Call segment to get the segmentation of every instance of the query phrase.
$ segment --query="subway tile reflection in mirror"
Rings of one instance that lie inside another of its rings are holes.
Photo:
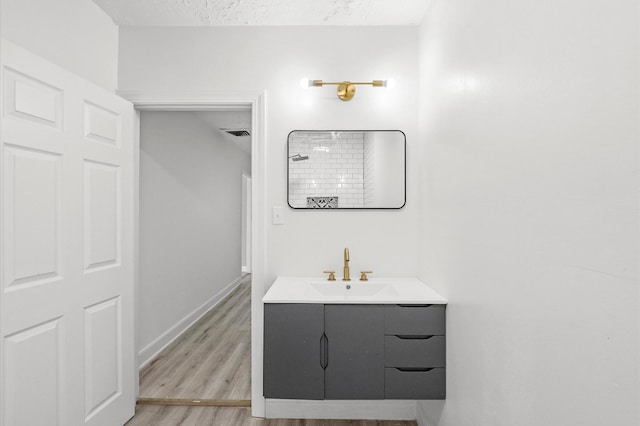
[[[398,130],[297,130],[290,133],[288,139],[288,202],[290,207],[296,209],[319,208],[313,203],[309,203],[310,199],[335,199],[337,205],[332,205],[331,209],[398,209],[404,206],[406,199],[406,175],[405,171],[406,159],[406,139],[404,133]]]

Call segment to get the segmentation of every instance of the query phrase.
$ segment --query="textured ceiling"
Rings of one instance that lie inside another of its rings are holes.
[[[128,26],[215,26],[262,25],[407,25],[419,25],[430,0],[92,0],[99,6],[119,25]]]

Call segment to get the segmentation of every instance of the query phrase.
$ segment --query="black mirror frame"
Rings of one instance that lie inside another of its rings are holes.
[[[376,130],[369,129],[365,130],[342,129],[340,130],[317,130],[319,129],[311,130],[298,129],[290,131],[287,137],[286,157],[287,171],[286,187],[287,199],[287,205],[293,210],[323,211],[368,210],[398,210],[402,209],[406,206],[407,198],[407,141],[406,134],[401,130],[388,129]],[[296,132],[397,132],[403,135],[403,146],[404,150],[403,155],[403,161],[404,171],[403,175],[404,191],[403,197],[404,201],[402,205],[398,207],[355,207],[321,208],[293,207],[290,203],[289,185],[290,179],[289,154],[290,136]]]

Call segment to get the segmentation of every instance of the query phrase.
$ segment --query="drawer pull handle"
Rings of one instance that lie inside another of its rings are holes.
[[[395,368],[398,370],[404,372],[427,372],[432,370],[434,368]]]
[[[435,336],[431,335],[396,335],[397,338],[404,340],[426,340],[430,339]]]
[[[433,305],[429,304],[398,304],[398,306],[403,307],[409,308],[416,307],[429,307]]]

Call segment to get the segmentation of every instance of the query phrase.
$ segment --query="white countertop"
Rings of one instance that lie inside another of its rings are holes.
[[[416,278],[370,278],[369,281],[362,282],[356,279],[348,282],[338,280],[331,282],[321,277],[278,277],[262,299],[263,303],[305,303],[360,304],[447,304],[446,300],[431,288]],[[350,289],[345,288],[350,285]]]

